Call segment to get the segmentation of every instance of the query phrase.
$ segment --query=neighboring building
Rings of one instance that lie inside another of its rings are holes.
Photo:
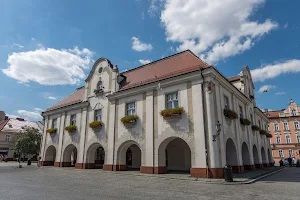
[[[18,134],[27,126],[33,127],[38,129],[42,133],[44,128],[43,126],[43,122],[34,122],[25,120],[21,118],[11,119],[13,118],[8,118],[3,111],[0,111],[0,157],[4,157],[6,156],[8,160],[16,160],[18,156],[15,152],[14,153],[13,147],[17,134]]]
[[[300,159],[300,109],[296,103],[292,99],[289,104],[287,109],[280,110],[276,111],[265,111],[265,115],[270,119],[269,130],[272,135],[273,136],[271,140],[272,152],[274,159],[277,164],[281,159],[290,157]]]
[[[238,117],[251,119],[251,123],[258,125],[263,129],[267,127],[268,119],[255,104],[254,87],[248,67],[244,67],[240,75],[227,79],[213,67],[204,62],[188,50],[136,68],[120,73],[117,66],[113,66],[109,60],[104,58],[98,59],[93,66],[84,86],[78,89],[72,94],[48,109],[42,113],[45,119],[45,128],[41,151],[42,159],[41,165],[53,165],[57,167],[96,168],[102,168],[106,170],[126,170],[137,169],[144,173],[165,173],[172,170],[189,171],[192,177],[223,177],[223,167],[227,164],[233,166],[233,170],[240,173],[248,169],[268,167],[272,160],[269,140],[258,132],[252,131],[251,126],[245,126],[241,124],[239,119],[231,120],[224,116],[224,109],[230,109],[238,113]],[[166,108],[178,108],[179,115],[170,117],[166,116],[171,114],[165,112],[165,118],[159,113]],[[93,129],[88,126],[92,121],[101,121],[104,125],[99,129]],[[138,119],[124,124],[120,121],[123,117],[137,115]],[[71,124],[75,124],[78,129],[74,132],[69,132],[64,129]],[[51,134],[46,134],[46,130],[57,127],[57,131]],[[185,111],[180,115],[180,107]]]

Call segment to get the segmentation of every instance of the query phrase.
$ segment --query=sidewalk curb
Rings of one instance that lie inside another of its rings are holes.
[[[250,184],[257,182],[259,180],[272,175],[274,174],[282,171],[285,170],[285,166],[284,168],[281,168],[277,170],[264,174],[260,176],[258,176],[258,177],[248,181],[234,182],[228,182],[222,183],[220,184],[227,185],[235,185]]]

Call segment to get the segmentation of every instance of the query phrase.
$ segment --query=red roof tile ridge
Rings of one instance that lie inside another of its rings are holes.
[[[130,85],[127,88],[126,86],[122,88],[121,89],[121,90],[126,89],[127,89],[138,86],[140,85],[149,83],[161,80],[165,78],[167,78],[178,75],[183,74],[189,72],[195,71],[201,68],[200,64],[195,66],[191,67],[187,69],[178,70],[167,74],[165,74],[161,76],[145,80],[146,81],[141,81],[141,82]]]
[[[167,60],[185,53],[189,53],[197,58],[204,64],[208,66],[210,66],[209,64],[205,62],[197,56],[190,50],[184,50],[184,51],[176,53],[177,54],[173,54],[169,56],[162,58],[158,60],[153,61],[149,63],[136,67],[121,73],[122,74],[126,75],[126,73],[136,70],[143,68],[156,63]]]
[[[240,80],[240,76],[238,75],[230,77],[227,78],[230,82]]]

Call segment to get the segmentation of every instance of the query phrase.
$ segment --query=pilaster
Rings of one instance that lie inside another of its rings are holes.
[[[87,126],[87,108],[83,108],[82,111],[81,115],[80,132],[80,139],[78,153],[77,159],[77,163],[84,163],[84,159],[85,145],[86,132]]]

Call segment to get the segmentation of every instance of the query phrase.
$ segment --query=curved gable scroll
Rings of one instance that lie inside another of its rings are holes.
[[[111,68],[113,69],[113,66],[109,60],[103,57],[101,58],[99,58],[94,64],[86,80],[84,81],[87,82],[92,78],[92,77],[99,63],[103,62],[101,61],[106,61]]]

